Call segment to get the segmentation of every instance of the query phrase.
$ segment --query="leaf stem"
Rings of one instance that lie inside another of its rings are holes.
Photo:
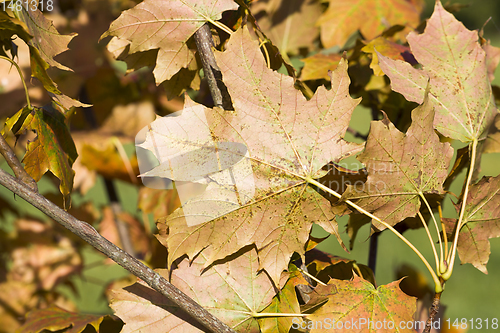
[[[463,221],[465,213],[465,209],[470,185],[474,171],[474,168],[477,152],[478,139],[473,139],[472,144],[471,151],[472,149],[469,171],[464,190],[460,213],[456,228],[453,244],[448,255],[447,260],[449,265],[446,271],[441,277],[446,281],[449,279],[453,271],[459,232],[463,225]]]
[[[27,106],[29,110],[32,110],[33,109],[31,105],[28,91],[24,78],[24,77],[20,68],[16,62],[9,58],[4,56],[0,56],[0,59],[3,59],[8,61],[15,66],[20,76],[25,92],[27,102]]]
[[[328,285],[324,283],[320,280],[313,276],[309,273],[306,271],[302,269],[298,268],[299,271],[303,274],[307,276],[318,283],[319,284],[324,286]]]
[[[207,20],[214,25],[224,31],[231,36],[233,33],[233,31],[228,27],[222,23],[217,21],[215,21],[207,17],[206,18]]]
[[[443,219],[441,204],[439,202],[438,205],[438,210],[441,223],[441,228],[443,235],[442,239],[444,239],[444,255],[447,256],[449,250],[448,245],[448,239],[445,222],[444,224]],[[444,274],[446,271],[448,266],[447,259],[447,258],[442,257],[440,263],[439,273]]]
[[[267,42],[267,40],[263,40],[259,45],[259,47],[262,47],[266,60],[267,68],[271,69],[271,63],[269,54],[267,49],[265,45]],[[260,37],[259,38],[260,40]]]
[[[439,266],[440,268],[439,263],[442,261],[439,261],[437,254],[436,248],[433,242],[432,237],[430,233],[429,229],[422,215],[419,210],[418,215],[422,223],[426,232],[432,248],[435,259],[436,268],[436,272],[440,275]],[[441,254],[440,258],[442,259],[443,256],[442,249],[441,247]]]
[[[422,192],[419,192],[419,195],[422,199],[425,204],[434,223],[440,247],[440,254],[439,259],[440,259],[439,263],[443,261],[444,254],[441,236],[439,232],[439,227],[431,208],[430,205]],[[436,261],[438,260],[435,246],[433,242],[432,243],[432,238],[424,221],[423,220],[424,226],[428,232],[429,240],[430,238],[432,249],[433,247],[434,254],[436,258]],[[436,268],[437,272],[440,273],[439,268],[438,262],[436,262]],[[421,216],[420,212],[419,213]]]
[[[256,318],[269,317],[305,317],[309,315],[307,314],[302,314],[284,313],[251,313],[252,317]]]
[[[416,249],[414,245],[410,242],[400,233],[390,225],[386,222],[375,216],[359,206],[353,202],[349,200],[343,201],[360,212],[373,219],[377,221],[383,225],[390,230],[406,244],[413,250],[422,261],[427,268],[431,275],[435,284],[435,292],[442,292],[442,286],[436,273],[422,254]],[[307,182],[318,187],[324,191],[329,193],[340,199],[342,196],[338,193],[315,180],[309,177],[305,177]]]

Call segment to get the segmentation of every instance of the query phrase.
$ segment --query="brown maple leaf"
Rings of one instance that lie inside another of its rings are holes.
[[[317,223],[340,239],[329,202],[309,185],[309,180],[321,178],[325,173],[322,167],[330,161],[336,161],[360,151],[362,146],[342,140],[349,123],[351,114],[358,101],[351,98],[348,91],[350,81],[347,75],[347,62],[343,59],[331,77],[332,89],[319,88],[315,96],[309,101],[296,89],[292,78],[268,69],[256,41],[252,40],[247,29],[243,29],[232,35],[225,52],[215,55],[232,98],[235,111],[212,110],[187,100],[185,108],[180,116],[162,118],[152,123],[143,147],[155,152],[161,164],[146,175],[167,177],[177,181],[194,181],[208,185],[204,193],[187,201],[182,200],[182,191],[177,187],[184,206],[159,224],[160,239],[169,249],[169,264],[186,253],[191,259],[208,245],[213,248],[206,265],[227,256],[250,244],[255,244],[259,250],[260,268],[264,268],[277,284],[293,253],[303,254],[312,224]]]

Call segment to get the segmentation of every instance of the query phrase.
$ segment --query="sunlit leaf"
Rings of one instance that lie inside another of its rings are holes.
[[[257,320],[251,314],[261,312],[271,301],[275,293],[274,287],[266,274],[258,273],[258,258],[255,250],[252,249],[225,263],[216,265],[201,273],[206,260],[202,252],[191,265],[186,259],[180,263],[178,268],[173,271],[171,281],[174,285],[206,309],[238,332],[260,332]],[[180,310],[177,306],[155,291],[151,289],[141,281],[133,285],[120,290],[113,291],[111,306],[115,312],[125,323],[122,333],[144,330],[151,332],[196,332],[201,331],[200,325]],[[158,272],[168,278],[169,273],[165,269]]]
[[[394,25],[407,25],[415,29],[420,21],[420,14],[423,7],[423,0],[330,0],[328,9],[319,19],[317,23],[321,29],[321,40],[325,48],[338,45],[342,48],[350,35],[359,30],[365,39],[371,40],[379,35],[385,30]]]
[[[125,48],[124,41],[128,41],[129,47],[128,53],[132,54],[138,52],[158,49],[154,74],[157,85],[169,79],[183,67],[187,67],[194,58],[194,52],[187,47],[186,42],[205,22],[219,20],[224,11],[237,9],[237,4],[231,0],[197,0],[163,1],[145,0],[133,8],[122,13],[119,18],[114,21],[107,32],[101,38],[111,35],[118,37],[123,41],[121,47]]]
[[[424,34],[419,34],[412,32],[407,38],[413,54],[418,62],[422,65],[422,69],[413,68],[408,63],[390,59],[379,55],[380,66],[384,72],[391,80],[392,89],[404,95],[407,100],[419,103],[423,102],[426,88],[429,82],[430,88],[430,100],[436,111],[434,126],[442,135],[465,142],[469,142],[475,139],[484,139],[491,124],[497,112],[487,71],[486,53],[479,44],[477,31],[469,31],[449,13],[444,10],[440,2],[436,1],[435,10],[428,22]]]
[[[413,322],[413,316],[416,309],[416,298],[404,294],[399,287],[400,281],[391,282],[390,284],[381,286],[375,289],[372,284],[356,276],[351,281],[331,280],[327,286],[316,286],[314,293],[328,297],[328,302],[306,318],[310,320],[305,326],[309,328],[311,333],[331,331],[334,327],[344,332],[413,332],[409,329],[401,329],[400,324]],[[373,324],[368,324],[369,319]]]
[[[500,237],[500,177],[488,177],[482,179],[479,183],[471,185],[466,204],[464,218],[463,222],[466,223],[460,230],[457,250],[462,263],[471,263],[478,269],[486,274],[487,272],[486,266],[491,252],[489,239],[493,238]],[[450,233],[456,221],[454,220],[448,224]]]
[[[318,178],[327,173],[321,168],[330,161],[337,161],[358,151],[363,147],[343,140],[352,112],[358,102],[348,95],[347,61],[342,61],[332,75],[332,89],[319,88],[315,96],[308,102],[294,86],[293,79],[268,69],[264,61],[257,42],[252,40],[247,30],[240,30],[232,36],[224,53],[218,53],[217,58],[236,111],[209,110],[188,100],[181,116],[162,118],[153,123],[143,147],[151,150],[162,163],[147,174],[185,181],[207,181],[208,188],[202,195],[183,204],[183,208],[170,216],[166,221],[159,224],[160,239],[169,248],[169,262],[186,253],[191,259],[210,243],[214,250],[208,262],[223,258],[250,244],[257,244],[261,265],[277,283],[294,251],[302,255],[313,221],[340,239],[329,202],[308,185],[307,177]],[[210,155],[216,148],[220,155]],[[168,237],[164,232],[168,224]]]
[[[73,184],[74,172],[71,167],[77,156],[76,149],[70,134],[63,115],[57,111],[34,107],[31,111],[26,107],[11,118],[13,124],[7,122],[6,127],[10,127],[16,135],[25,130],[30,130],[36,133],[37,137],[34,141],[27,144],[27,151],[22,161],[25,165],[26,170],[37,182],[48,170],[60,180],[60,191],[65,196],[70,194]]]
[[[399,132],[386,117],[381,121],[372,122],[370,132],[365,150],[358,158],[365,166],[368,173],[368,179],[366,183],[356,186],[350,186],[344,194],[344,198],[354,200],[360,206],[390,224],[394,225],[406,218],[415,216],[419,210],[421,197],[425,194],[444,194],[442,185],[447,176],[447,169],[453,155],[453,148],[447,143],[441,143],[438,136],[433,130],[434,108],[429,98],[412,112],[412,124],[406,134]],[[379,230],[386,229],[381,223],[373,220],[373,225]]]

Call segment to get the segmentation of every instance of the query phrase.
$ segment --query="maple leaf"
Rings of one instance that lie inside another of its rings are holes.
[[[22,9],[13,13],[26,25],[27,33],[34,37],[28,40],[21,34],[20,37],[29,45],[32,76],[40,80],[40,81],[51,97],[60,105],[66,109],[73,107],[84,107],[89,105],[80,102],[71,98],[60,91],[55,83],[46,72],[49,67],[56,67],[60,69],[71,71],[71,69],[54,60],[54,57],[68,49],[67,45],[76,35],[75,33],[70,35],[60,35],[51,21],[46,18],[41,11],[26,10],[23,6]]]
[[[379,54],[379,64],[383,71],[391,80],[391,86],[393,90],[402,94],[408,100],[422,104],[428,82],[430,86],[430,99],[436,110],[434,126],[442,135],[465,142],[482,139],[486,137],[489,128],[497,112],[487,70],[486,53],[478,42],[478,35],[476,31],[470,31],[442,7],[440,1],[436,1],[434,12],[428,22],[424,33],[420,35],[413,32],[409,34],[407,38],[413,54],[417,61],[422,65],[423,69],[417,69],[405,62],[389,59]]]
[[[339,62],[342,57],[340,54],[331,54],[327,55],[319,53],[309,57],[300,60],[305,63],[301,73],[301,80],[310,80],[325,79],[329,80],[328,71],[334,70],[338,65]]]
[[[39,181],[47,171],[51,171],[56,177],[60,179],[60,191],[64,196],[68,196],[72,189],[73,184],[74,172],[71,167],[77,157],[76,149],[63,115],[54,109],[47,109],[35,107],[31,110],[25,107],[6,121],[5,126],[2,132],[11,130],[15,135],[19,134],[25,130],[31,130],[37,134],[36,140],[27,143],[27,151],[22,161],[25,165],[25,169],[35,181]]]
[[[51,66],[70,71],[72,70],[53,59],[55,56],[67,50],[69,42],[76,36],[76,33],[68,35],[60,35],[51,21],[46,18],[41,11],[26,10],[24,7],[19,11],[15,11],[20,20],[26,24],[28,31],[33,37],[28,43],[30,45],[39,50],[40,56],[45,62]]]
[[[395,281],[387,285],[380,286],[376,289],[372,284],[354,275],[352,281],[332,280],[325,286],[316,286],[314,293],[328,297],[328,302],[306,318],[310,320],[307,326],[311,328],[310,333],[328,331],[328,327],[336,329],[342,329],[346,332],[385,332],[394,330],[399,331],[413,331],[409,329],[401,329],[400,324],[413,322],[413,315],[416,310],[416,298],[404,294],[399,287],[400,281]]]
[[[328,10],[318,19],[317,23],[321,28],[321,40],[325,48],[337,45],[342,47],[349,38],[351,34],[359,30],[366,39],[370,40],[376,37],[389,27],[396,25],[408,25],[415,28],[420,23],[420,16],[423,6],[422,0],[330,0]]]
[[[258,257],[254,248],[228,262],[212,266],[200,275],[200,271],[206,262],[205,253],[200,254],[191,265],[187,260],[182,261],[172,273],[171,283],[185,293],[200,305],[231,327],[239,332],[260,332],[258,321],[252,315],[262,311],[271,301],[276,291],[266,274],[257,274],[258,266]],[[135,332],[147,327],[147,331],[176,332],[198,331],[194,326],[203,331],[201,327],[166,298],[150,288],[142,281],[121,290],[111,292],[112,297],[111,306],[115,312],[125,323],[122,333]],[[156,270],[163,276],[168,277],[168,270]]]
[[[290,276],[285,285],[273,299],[271,303],[259,314],[264,315],[269,312],[269,317],[263,317],[258,319],[259,325],[262,332],[277,333],[288,333],[293,323],[292,317],[289,315],[301,313],[300,307],[295,287],[299,285],[309,285],[295,265],[291,264],[289,269],[290,273]],[[285,316],[276,316],[276,314],[288,314]]]
[[[483,273],[487,274],[486,266],[491,252],[490,247],[489,239],[497,237],[500,237],[500,205],[500,177],[486,177],[477,183],[470,186],[470,190],[468,194],[463,221],[464,225],[460,229],[457,248],[458,253],[462,263],[470,263]],[[456,219],[445,219],[447,223],[449,231],[452,231],[456,223]]]
[[[351,99],[348,89],[347,62],[343,59],[332,75],[330,92],[321,86],[310,102],[295,88],[293,78],[275,72],[267,68],[257,42],[251,39],[248,30],[244,29],[232,35],[225,52],[216,55],[221,70],[236,111],[210,110],[187,99],[185,108],[180,117],[164,117],[152,123],[146,141],[142,146],[151,150],[162,164],[145,175],[169,177],[174,180],[194,181],[208,174],[209,184],[203,195],[184,203],[182,208],[159,223],[160,239],[169,249],[169,264],[184,253],[192,258],[210,243],[214,250],[207,263],[225,257],[250,244],[257,244],[261,265],[277,283],[294,251],[302,255],[313,221],[334,234],[342,244],[329,202],[308,185],[308,179],[316,179],[327,173],[321,168],[330,161],[337,161],[361,150],[362,146],[343,140],[353,110],[359,101]],[[208,154],[218,151],[219,158],[209,162]]]
[[[132,54],[137,52],[158,49],[155,68],[153,72],[157,85],[169,79],[182,68],[188,66],[194,58],[194,53],[186,45],[188,39],[206,22],[213,22],[219,19],[224,11],[238,9],[237,4],[231,0],[165,0],[161,1],[151,0],[145,0],[133,8],[122,13],[111,25],[108,31],[102,35],[101,39],[109,35],[118,37],[123,41],[119,44],[124,48],[124,40],[128,41],[129,45],[128,53]]]
[[[281,0],[277,2],[266,3],[262,1],[253,2],[250,8],[254,14],[260,27],[279,49],[283,54],[290,53],[296,54],[301,47],[310,47],[319,34],[319,29],[314,25],[318,17],[321,13],[321,4],[313,0]]]
[[[420,209],[420,199],[426,194],[444,194],[442,185],[448,175],[447,170],[453,154],[453,149],[449,143],[440,143],[438,135],[433,131],[434,108],[428,96],[422,105],[412,111],[412,124],[406,134],[399,132],[384,114],[385,120],[372,122],[370,132],[364,152],[358,156],[359,161],[365,165],[368,172],[368,181],[360,186],[349,186],[342,198],[353,200],[359,205],[391,225],[398,223],[407,217],[414,217]],[[379,230],[386,229],[380,222],[373,221],[374,226]]]
[[[89,325],[93,326],[97,332],[99,330],[99,326],[105,316],[96,315],[71,313],[56,306],[48,307],[50,308],[34,310],[28,313],[25,323],[16,332],[22,333],[37,332],[46,331],[44,330],[57,331],[67,328],[69,329],[64,332],[73,333],[79,333],[85,330],[88,324]]]

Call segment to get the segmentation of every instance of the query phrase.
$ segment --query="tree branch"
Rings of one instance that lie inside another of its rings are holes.
[[[4,186],[53,219],[68,229],[124,268],[147,283],[152,288],[167,298],[191,316],[197,321],[212,332],[221,333],[234,333],[234,330],[218,319],[157,273],[100,235],[92,226],[87,223],[77,219],[51,202],[47,199],[1,169],[0,170],[0,183]]]
[[[216,62],[212,49],[214,45],[211,31],[208,23],[206,23],[195,33],[194,37],[198,51],[203,67],[205,76],[207,79],[210,92],[215,106],[222,108],[225,110],[231,110],[233,109],[231,100],[226,88],[222,80],[222,74]]]
[[[13,171],[17,178],[20,180],[34,192],[38,192],[36,181],[26,172],[23,166],[11,148],[6,141],[4,137],[0,133],[0,152],[6,160],[9,166]]]
[[[430,333],[435,317],[439,310],[440,300],[441,294],[443,293],[436,293],[429,311],[429,317],[426,323],[425,329],[424,329],[423,333]]]

